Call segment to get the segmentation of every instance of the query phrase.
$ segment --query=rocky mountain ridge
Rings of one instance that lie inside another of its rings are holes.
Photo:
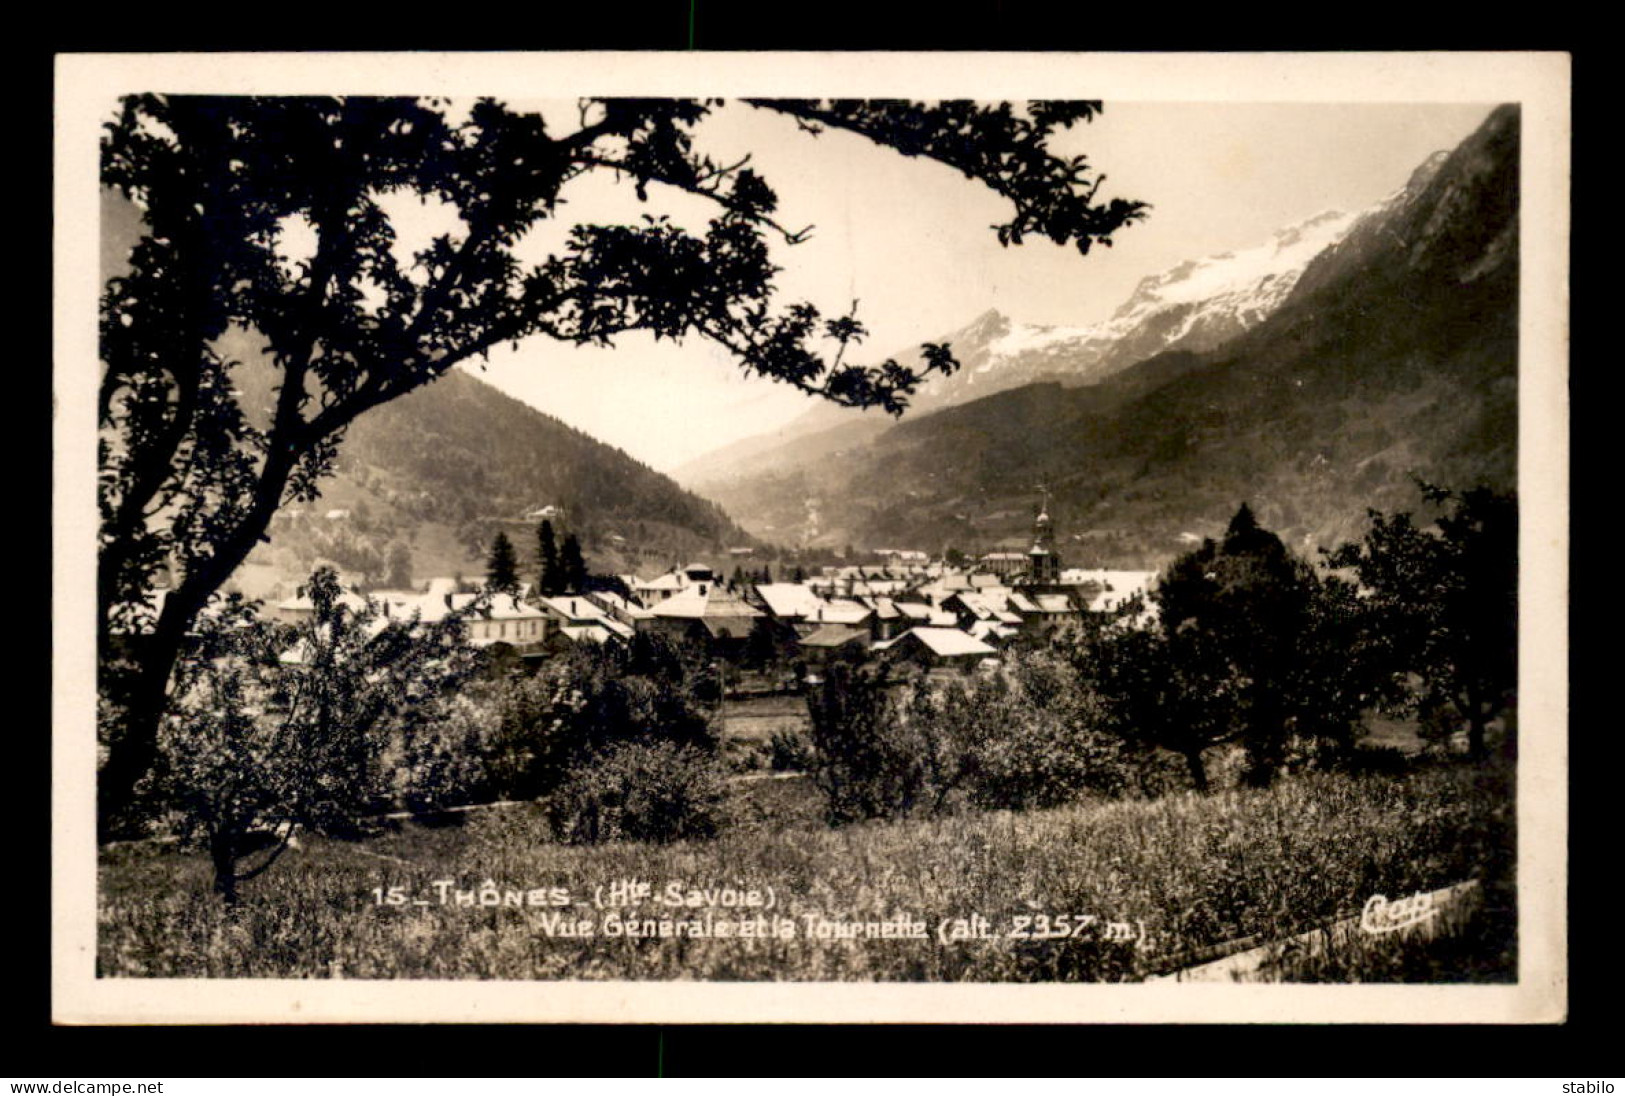
[[[1249,500],[1261,519],[1306,551],[1357,534],[1366,509],[1415,506],[1414,474],[1451,486],[1514,486],[1517,462],[1518,288],[1518,111],[1503,106],[1457,149],[1422,163],[1405,186],[1380,205],[1343,223],[1327,218],[1276,237],[1283,250],[1310,243],[1317,230],[1336,237],[1311,253],[1267,315],[1208,349],[1162,349],[1089,385],[1035,382],[889,425],[867,437],[805,437],[795,461],[706,487],[747,528],[776,540],[795,527],[804,499],[819,499],[820,534],[827,542],[973,550],[1024,537],[1039,482],[1054,490],[1052,514],[1082,566],[1156,566],[1194,539],[1217,532],[1241,500]],[[1201,283],[1201,263],[1142,282],[1143,300],[1122,314],[1162,304]],[[984,315],[981,328],[993,343],[1015,331]],[[811,450],[817,441],[841,443],[839,454]],[[1254,301],[1276,286],[1252,280]]]
[[[1068,326],[1026,324],[992,308],[939,340],[951,344],[962,367],[951,376],[932,378],[920,388],[907,415],[911,419],[1026,384],[1050,380],[1072,386],[1096,383],[1165,350],[1208,351],[1254,327],[1281,306],[1313,263],[1332,250],[1357,226],[1373,221],[1425,185],[1446,155],[1440,152],[1416,170],[1406,185],[1370,209],[1353,213],[1329,210],[1280,229],[1256,246],[1185,261],[1161,273],[1145,277],[1109,319],[1095,324]],[[805,461],[837,456],[852,446],[873,441],[895,423],[877,412],[859,412],[822,404],[772,434],[746,439],[689,462],[673,472],[677,480],[703,493],[723,488],[734,478],[796,467]],[[918,360],[905,353],[898,360]]]

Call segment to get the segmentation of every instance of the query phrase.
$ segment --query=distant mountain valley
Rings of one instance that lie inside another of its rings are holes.
[[[717,501],[751,533],[776,542],[972,551],[1019,544],[1028,529],[1041,483],[1053,493],[1052,513],[1072,559],[1089,566],[1157,566],[1222,525],[1244,499],[1269,526],[1306,551],[1359,534],[1367,508],[1414,505],[1413,475],[1454,486],[1515,484],[1517,443],[1518,111],[1503,106],[1457,149],[1429,157],[1397,193],[1363,213],[1327,213],[1281,230],[1256,248],[1190,261],[1143,281],[1108,322],[1085,328],[1034,328],[990,311],[948,337],[963,368],[924,387],[904,420],[820,406],[775,435],[738,442],[678,469],[680,482]]]

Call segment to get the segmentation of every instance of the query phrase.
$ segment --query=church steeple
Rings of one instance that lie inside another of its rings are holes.
[[[1042,503],[1034,522],[1033,535],[1035,540],[1029,554],[1029,581],[1036,584],[1053,584],[1059,581],[1060,559],[1055,549],[1053,522],[1049,513],[1049,501],[1050,491],[1047,485],[1039,485],[1042,496]]]

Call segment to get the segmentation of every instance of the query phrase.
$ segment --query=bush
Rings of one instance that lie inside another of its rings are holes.
[[[1086,793],[1119,796],[1130,784],[1134,768],[1120,740],[1106,730],[1103,706],[1097,695],[1083,686],[1067,662],[1049,653],[1036,652],[1009,660],[1004,676],[978,685],[971,695],[985,732],[975,738],[970,794],[973,802],[985,808],[1018,810],[1059,805],[1077,800]]]
[[[768,766],[771,750],[770,744],[753,739],[729,738],[724,740],[721,750],[721,755],[728,770],[737,774],[743,774],[759,772]]]
[[[574,770],[547,800],[547,814],[556,837],[565,843],[586,844],[615,840],[663,842],[715,836],[723,824],[722,808],[725,792],[725,775],[713,755],[669,742],[624,743]]]
[[[811,769],[813,762],[812,748],[805,735],[797,729],[779,729],[772,732],[769,743],[769,765],[774,772],[802,772]]]
[[[1064,659],[1043,651],[1013,656],[998,675],[973,682],[939,682],[927,677],[906,685],[888,682],[881,672],[832,665],[821,689],[811,697],[813,774],[827,801],[827,816],[832,823],[924,813],[940,815],[964,800],[980,808],[1021,810],[1065,804],[1088,794],[1116,796],[1141,783],[1138,763],[1143,759],[1110,730],[1102,703]]]
[[[1364,745],[1347,752],[1339,767],[1344,771],[1357,774],[1403,775],[1413,767],[1413,760],[1399,747]]]
[[[559,789],[583,767],[594,764],[621,744],[660,741],[713,756],[720,750],[720,736],[713,721],[715,676],[675,646],[640,635],[628,649],[579,649],[549,661],[533,676],[503,683],[497,702],[500,724],[487,759],[497,793],[512,798],[539,798]]]
[[[430,812],[442,808],[501,799],[510,781],[503,770],[504,756],[497,751],[501,724],[490,702],[476,689],[447,701],[442,717],[400,737],[399,755],[394,760],[394,796],[397,803],[413,812]]]
[[[834,661],[827,669],[824,683],[808,698],[811,720],[812,778],[825,799],[825,816],[831,825],[878,818],[907,816],[925,795],[928,774],[914,726],[901,718],[891,684],[882,670],[851,667]]]
[[[962,797],[980,808],[1020,810],[1064,804],[1089,793],[1118,796],[1135,783],[1137,758],[1108,727],[1101,700],[1085,686],[1067,661],[1048,652],[1036,651],[1011,656],[997,676],[942,686],[923,680],[901,698],[898,715],[925,770],[923,781],[937,812]]]

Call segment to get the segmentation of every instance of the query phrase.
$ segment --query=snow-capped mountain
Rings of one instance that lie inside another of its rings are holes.
[[[1189,548],[1186,535],[1216,535],[1242,499],[1273,529],[1305,553],[1361,535],[1367,509],[1414,506],[1415,481],[1508,490],[1517,481],[1520,112],[1503,105],[1451,154],[1425,162],[1400,191],[1360,216],[1326,215],[1282,231],[1257,248],[1186,263],[1142,283],[1112,318],[1096,329],[1039,329],[986,313],[954,340],[965,369],[950,381],[976,379],[979,395],[897,422],[854,415],[852,429],[801,435],[702,490],[748,528],[770,537],[797,528],[801,499],[817,497],[822,543],[1001,546],[1021,543],[1030,528],[1035,483],[1051,487],[1050,515],[1071,537],[1067,552],[1096,566],[1155,567]],[[1001,373],[1048,361],[1045,379],[1000,391]],[[1106,329],[1117,341],[1097,358],[1083,353]],[[854,431],[872,420],[881,428],[866,438]],[[1142,339],[1141,349],[1120,351],[1123,340]],[[1119,352],[1140,359],[1111,368]],[[1075,383],[1092,368],[1098,380]]]
[[[1371,208],[1358,212],[1326,211],[1279,230],[1253,247],[1186,261],[1143,280],[1108,320],[1090,325],[1050,326],[1022,323],[992,308],[958,330],[933,341],[949,343],[962,367],[950,376],[929,378],[912,399],[909,419],[1039,381],[1057,381],[1067,386],[1092,385],[1164,351],[1206,352],[1259,325],[1287,300],[1312,265],[1320,272],[1335,264],[1341,251],[1367,251],[1358,241],[1388,222],[1387,214],[1429,185],[1446,156],[1440,152],[1419,166],[1405,185]],[[745,439],[689,462],[673,474],[679,481],[701,491],[740,476],[793,466],[872,441],[893,424],[880,413],[859,414],[828,404],[819,404],[775,434]]]
[[[1020,323],[991,310],[949,339],[963,365],[959,373],[927,384],[914,402],[915,412],[941,408],[1042,379],[1055,379],[1067,384],[1091,383],[1164,350],[1206,351],[1258,324],[1286,299],[1311,261],[1342,238],[1364,215],[1329,210],[1274,233],[1270,240],[1247,249],[1191,260],[1143,280],[1109,320],[1088,326],[1045,326]]]

